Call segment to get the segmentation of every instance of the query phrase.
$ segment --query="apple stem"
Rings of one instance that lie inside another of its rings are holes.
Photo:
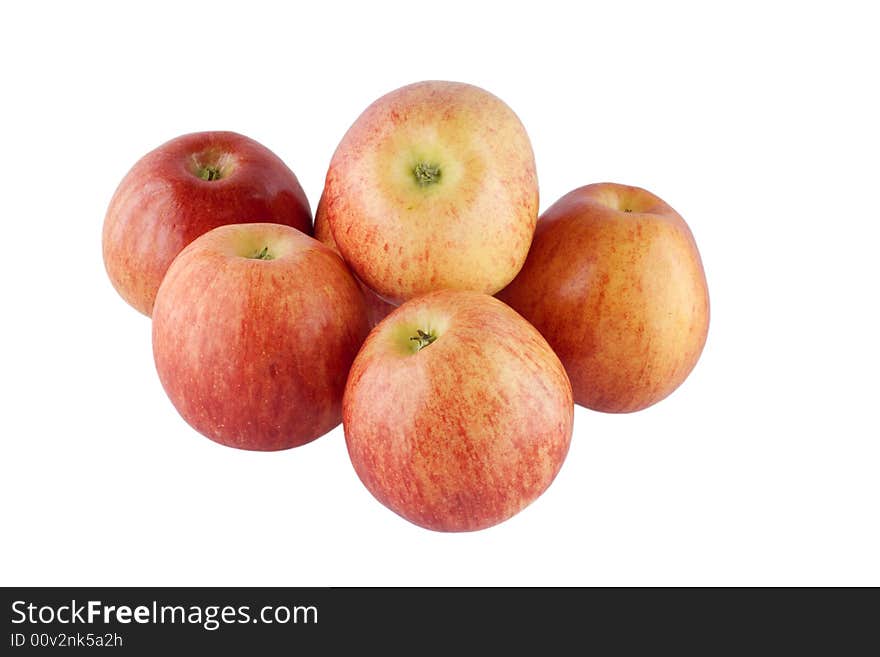
[[[417,351],[418,351],[434,342],[438,337],[432,333],[417,329],[417,336],[410,337],[410,341],[417,341]]]
[[[438,165],[428,164],[424,162],[419,162],[413,169],[413,174],[418,185],[424,187],[438,182],[441,176],[441,171]]]
[[[198,177],[206,181],[215,181],[221,177],[221,172],[219,167],[212,166],[208,165],[200,168],[198,172]]]
[[[261,251],[255,252],[254,259],[263,260],[269,260],[274,259],[272,255],[268,253],[268,246],[264,246]]]

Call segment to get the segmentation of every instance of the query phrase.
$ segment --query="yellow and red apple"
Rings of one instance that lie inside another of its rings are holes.
[[[501,100],[481,88],[461,83],[430,81],[405,86],[382,97],[367,108],[346,133],[332,157],[325,184],[319,220],[326,220],[340,253],[359,278],[382,297],[396,303],[439,289],[471,290],[492,295],[512,280],[526,259],[538,214],[538,190],[534,156],[526,131],[513,111]]]
[[[352,365],[343,401],[343,421],[348,451],[356,472],[369,491],[388,508],[417,525],[439,531],[472,531],[495,525],[519,512],[545,491],[559,471],[569,448],[573,419],[572,389],[562,364],[539,332],[503,302],[480,293],[447,290],[431,293],[404,303],[373,329]]]
[[[113,286],[129,304],[146,315],[151,315],[155,296],[164,275],[175,256],[195,238],[220,225],[250,222],[269,222],[288,225],[307,233],[311,232],[311,213],[308,201],[295,175],[274,153],[254,140],[233,132],[202,132],[181,136],[160,146],[140,159],[124,177],[110,203],[103,225],[103,256],[106,269]]]
[[[702,263],[693,235],[682,217],[663,200],[642,188],[603,182],[579,188],[560,198],[540,218],[529,256],[520,274],[499,296],[538,328],[562,360],[571,380],[576,403],[605,412],[629,412],[643,409],[669,396],[686,378],[698,360],[707,337],[709,318],[709,297]]]
[[[338,255],[318,241],[293,228],[277,224],[223,225],[194,240],[172,263],[158,291],[154,308],[152,333],[155,364],[164,389],[183,418],[198,431],[224,445],[253,450],[277,450],[303,445],[327,432],[341,422],[341,403],[348,370],[368,331],[365,304],[357,284]]]

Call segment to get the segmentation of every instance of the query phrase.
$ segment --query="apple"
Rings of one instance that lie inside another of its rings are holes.
[[[114,287],[128,303],[147,316],[151,314],[156,293],[168,267],[176,255],[195,238],[220,225],[247,222],[269,222],[288,225],[307,233],[311,231],[311,213],[308,201],[295,175],[274,153],[254,140],[232,132],[201,132],[178,137],[160,146],[140,159],[124,177],[112,198],[103,224],[103,254],[106,270]]]
[[[368,319],[371,327],[376,325],[398,306],[382,298],[357,278],[357,280],[365,299]],[[327,223],[326,216],[322,211],[323,197],[319,202],[315,217],[314,232],[314,237],[332,249],[339,254],[339,250]]]
[[[661,199],[642,188],[610,183],[586,185],[565,195],[541,216],[526,264],[513,282],[498,295],[537,327],[560,357],[570,377],[576,403],[595,410],[619,413],[641,410],[667,397],[683,382],[695,366],[706,340],[709,321],[709,297],[701,258],[690,229],[680,215]]]
[[[193,241],[175,258],[160,286],[153,311],[152,335],[155,363],[162,385],[176,408],[192,427],[221,444],[250,450],[277,450],[304,445],[340,424],[342,396],[349,368],[369,329],[361,290],[338,255],[320,242],[291,227],[267,223],[219,226]]]
[[[397,303],[439,289],[462,289],[494,294],[512,280],[526,258],[538,215],[538,188],[533,151],[522,123],[503,101],[476,86],[453,82],[429,81],[406,86],[381,97],[364,111],[344,136],[332,158],[326,178],[321,211],[345,260],[363,282],[385,299]]]
[[[574,417],[571,386],[561,363],[542,336],[511,308],[494,298],[477,292],[442,290],[404,303],[373,329],[353,363],[343,398],[343,424],[348,451],[355,471],[370,492],[388,508],[417,525],[437,531],[472,531],[492,526],[518,513],[546,490],[559,471],[569,448]]]

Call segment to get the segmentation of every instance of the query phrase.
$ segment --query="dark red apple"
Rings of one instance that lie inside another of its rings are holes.
[[[288,225],[309,234],[311,230],[311,213],[308,201],[295,175],[274,153],[254,140],[232,132],[202,132],[182,136],[165,143],[139,160],[122,180],[109,205],[103,228],[103,256],[106,269],[113,286],[127,302],[146,315],[151,315],[156,292],[168,267],[176,255],[195,238],[220,225],[237,223],[268,222]]]
[[[573,402],[569,380],[560,361],[537,330],[504,303],[481,293],[443,290],[405,302],[372,330],[352,366],[343,401],[344,430],[352,464],[363,483],[379,501],[414,524],[438,531],[470,531],[492,526],[518,513],[547,489],[560,469],[569,448],[573,419]]]
[[[706,340],[709,321],[709,298],[701,258],[690,229],[680,215],[657,196],[641,188],[609,183],[584,186],[567,194],[547,210],[539,220],[532,246],[523,269],[509,286],[498,295],[536,326],[560,357],[570,377],[576,403],[604,412],[629,412],[643,409],[665,398],[683,382],[697,362]]]
[[[364,301],[358,285],[338,255],[320,242],[291,227],[274,224],[245,224],[220,226],[193,241],[173,262],[159,289],[153,313],[153,351],[160,380],[175,407],[192,427],[223,445],[255,450],[278,450],[302,445],[324,434],[340,423],[342,397],[349,368],[368,331]]]

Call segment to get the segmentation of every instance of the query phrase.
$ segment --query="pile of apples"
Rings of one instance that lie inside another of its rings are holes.
[[[440,531],[468,531],[490,527],[518,513],[547,489],[563,465],[572,435],[574,403],[603,412],[637,412],[663,399],[681,384],[695,365],[706,340],[709,317],[708,293],[700,256],[688,225],[668,204],[644,189],[612,183],[590,184],[566,194],[538,218],[539,196],[534,156],[526,131],[512,110],[494,95],[468,84],[431,81],[405,86],[378,99],[353,123],[333,155],[313,226],[310,205],[294,174],[275,154],[253,140],[231,132],[204,132],[175,138],[140,159],[121,182],[109,206],[103,229],[103,257],[111,282],[126,301],[152,319],[153,353],[162,385],[182,417],[199,432],[221,444],[250,450],[280,450],[304,445],[343,423],[348,452],[359,478],[380,502],[416,525]]]

